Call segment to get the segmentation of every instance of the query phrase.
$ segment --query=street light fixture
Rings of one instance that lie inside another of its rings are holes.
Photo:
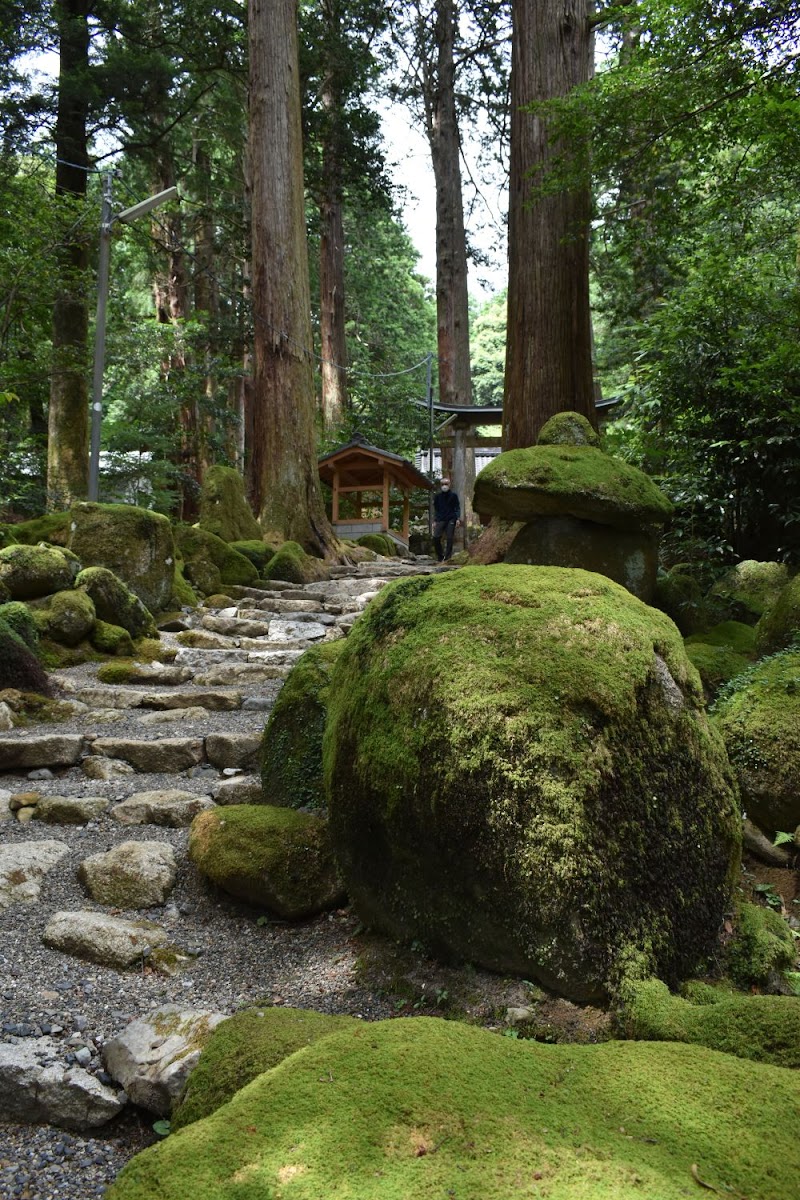
[[[93,374],[88,499],[95,502],[98,498],[100,447],[103,405],[103,380],[104,374],[106,318],[109,284],[111,237],[113,226],[117,222],[129,223],[179,195],[176,187],[170,187],[116,214],[112,210],[112,174],[108,173],[104,176],[100,231],[100,246],[98,266],[98,287]]]

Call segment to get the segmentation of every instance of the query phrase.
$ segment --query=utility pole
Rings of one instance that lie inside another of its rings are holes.
[[[91,415],[91,430],[88,499],[97,502],[99,489],[99,466],[103,403],[103,386],[105,355],[106,318],[109,288],[111,237],[115,222],[129,222],[178,196],[177,187],[171,187],[115,215],[112,208],[112,172],[104,174],[100,230],[100,240],[97,285],[97,301]]]

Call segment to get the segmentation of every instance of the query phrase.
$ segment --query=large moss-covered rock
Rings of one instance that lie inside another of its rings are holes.
[[[357,541],[359,545],[371,550],[375,553],[385,557],[395,557],[397,552],[397,547],[393,539],[382,533],[370,533],[359,537]]]
[[[70,514],[66,511],[48,513],[40,517],[16,524],[13,528],[14,538],[17,542],[32,545],[44,542],[63,547],[67,547],[70,530]]]
[[[419,1200],[453,1196],[461,1200],[509,1200],[513,1196],[559,1200],[679,1200],[698,1193],[698,1179],[721,1195],[747,1196],[749,1200],[786,1200],[796,1189],[800,1150],[793,1120],[800,1098],[797,1073],[692,1046],[671,1043],[611,1042],[596,1046],[549,1045],[500,1037],[480,1029],[433,1017],[359,1024],[315,1042],[262,1075],[209,1118],[185,1128],[131,1160],[106,1193],[107,1200],[209,1200],[265,1197],[308,1200]]]
[[[0,550],[0,583],[5,586],[11,598],[17,600],[26,600],[45,596],[58,591],[71,588],[80,568],[80,562],[75,555],[56,547],[42,544],[31,546],[18,543]]]
[[[788,925],[776,912],[767,907],[743,901],[737,907],[734,934],[726,949],[726,966],[731,979],[741,988],[762,987],[779,983],[784,972],[792,968],[797,956],[793,937]]]
[[[347,1016],[331,1016],[313,1011],[284,1007],[239,1011],[215,1029],[189,1079],[171,1120],[173,1132],[208,1116],[230,1100],[238,1091],[260,1075],[274,1067],[295,1052],[335,1032],[353,1025],[355,1018]]]
[[[189,856],[201,872],[230,894],[288,920],[300,919],[340,905],[345,897],[332,852],[327,822],[318,817],[268,805],[228,805],[221,811],[215,809],[199,814],[192,823],[189,844]]]
[[[652,533],[617,529],[590,521],[563,517],[541,517],[524,525],[515,538],[505,556],[506,563],[583,568],[606,576],[621,584],[639,598],[649,602],[655,591],[658,560],[657,539]]]
[[[267,580],[273,579],[286,581],[301,585],[325,578],[326,572],[323,563],[307,554],[297,542],[287,541],[281,545],[263,570],[263,578]]]
[[[722,699],[717,706],[715,716],[740,785],[743,808],[748,816],[767,832],[793,831],[800,822],[800,650],[789,650],[758,663],[732,685],[737,689]]]
[[[202,529],[219,537],[227,542],[250,539],[262,541],[262,531],[245,497],[243,477],[235,469],[221,465],[217,465],[208,469],[204,476],[199,499],[200,511],[199,524]]]
[[[780,650],[796,642],[800,642],[800,573],[783,588],[774,604],[760,619],[756,628],[756,644],[759,655],[767,655]]]
[[[663,525],[672,517],[672,503],[642,471],[589,445],[550,444],[511,450],[498,455],[481,471],[476,480],[473,504],[477,512],[507,519],[528,521],[541,516],[570,516],[624,529],[637,530],[650,525]]]
[[[34,620],[42,637],[66,647],[75,647],[88,638],[94,627],[96,616],[94,605],[88,595],[81,589],[59,591],[53,595],[31,603]]]
[[[365,921],[386,931],[493,969],[521,974],[578,1000],[601,998],[614,978],[633,968],[673,980],[687,976],[712,949],[738,857],[741,827],[733,777],[720,739],[707,720],[699,683],[674,624],[612,582],[589,572],[545,567],[494,566],[399,582],[383,590],[352,630],[331,676],[325,741],[325,769],[335,846],[349,892]]]
[[[730,569],[715,583],[710,592],[710,597],[723,618],[754,625],[765,612],[774,605],[783,589],[789,581],[789,573],[786,564],[768,561],[745,560]]]
[[[276,806],[320,808],[325,805],[322,759],[322,742],[327,713],[327,694],[331,670],[345,644],[343,639],[308,648],[291,670],[279,694],[264,731],[261,753],[261,775],[265,802]]]
[[[710,618],[702,587],[692,568],[684,564],[677,564],[668,571],[658,577],[652,604],[667,614],[675,623],[684,636],[690,636],[716,623],[716,617]]]
[[[104,567],[89,567],[80,572],[76,580],[76,586],[83,589],[93,602],[97,616],[101,621],[124,628],[132,638],[157,636],[156,626],[151,613],[135,593],[110,570]]]
[[[800,1068],[800,998],[729,993],[713,988],[702,989],[704,1003],[698,1004],[671,994],[663,982],[653,979],[632,984],[625,998],[624,1021],[627,1037],[655,1041],[674,1041],[697,1044],[742,1058],[789,1068]]]
[[[687,656],[700,675],[707,701],[712,702],[722,687],[747,669],[752,662],[752,658],[739,653],[727,646],[707,644],[702,641],[691,638],[686,641]]]
[[[0,618],[0,689],[11,688],[21,692],[36,693],[49,696],[52,689],[47,675],[37,657],[23,640],[5,621]]]
[[[172,590],[175,550],[170,522],[163,515],[130,505],[114,504],[79,503],[71,509],[71,533],[69,546],[80,558],[84,567],[101,566],[108,568],[128,586],[151,612],[157,612],[168,607]]]
[[[275,549],[262,541],[252,540],[238,540],[230,543],[232,549],[250,560],[260,573],[275,554]]]
[[[197,527],[179,526],[175,532],[176,543],[184,561],[183,571],[187,580],[206,595],[222,591],[224,584],[250,586],[258,580],[258,570],[250,560],[230,547],[225,541],[215,535]]]
[[[0,604],[0,617],[25,643],[31,651],[36,652],[39,640],[39,633],[34,617],[26,604],[17,601]]]
[[[99,651],[104,654],[118,656],[133,656],[136,652],[130,633],[123,627],[101,620],[97,620],[91,632],[91,644]]]
[[[565,411],[554,414],[542,427],[537,438],[537,445],[583,445],[599,448],[601,444],[600,436],[584,415],[574,411]]]

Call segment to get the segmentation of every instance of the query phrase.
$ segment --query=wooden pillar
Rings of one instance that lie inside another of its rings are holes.
[[[362,494],[360,491],[355,493],[355,516],[357,520],[360,520],[362,516]]]
[[[334,471],[332,494],[332,523],[335,524],[339,521],[339,472],[337,467]]]
[[[388,532],[389,528],[389,474],[388,470],[384,465],[383,472],[383,493],[382,516],[382,528],[384,532]]]
[[[410,499],[408,490],[403,490],[403,497],[402,520],[402,538],[408,545],[410,533]]]

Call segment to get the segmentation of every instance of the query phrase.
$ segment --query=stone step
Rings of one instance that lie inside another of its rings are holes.
[[[79,762],[86,749],[86,740],[82,734],[38,734],[23,736],[17,733],[0,734],[0,770],[32,769],[73,766]]]
[[[195,679],[199,685],[211,687],[222,687],[232,685],[246,686],[263,684],[273,680],[285,679],[291,669],[290,665],[283,666],[264,664],[256,662],[239,663],[235,662],[228,664],[223,663],[196,674]]]
[[[248,645],[222,649],[182,648],[179,652],[179,658],[182,665],[194,670],[219,664],[255,662],[280,666],[292,665],[302,654],[304,650],[295,643],[290,646],[273,647],[248,639]]]
[[[302,597],[296,597],[289,599],[269,599],[263,600],[249,608],[242,607],[238,610],[240,617],[245,612],[254,614],[252,619],[258,619],[266,611],[279,615],[287,614],[296,615],[302,612],[312,614],[324,613],[325,609],[323,598],[313,600]]]
[[[230,585],[225,587],[225,594],[235,599],[248,597],[259,598],[269,597],[272,593],[279,593],[297,588],[297,584],[272,579],[268,589],[255,588],[242,585]]]
[[[304,622],[326,624],[334,624],[334,614],[325,611],[319,606],[313,610],[295,609],[289,606],[283,611],[275,611],[243,609],[239,609],[239,619],[244,623],[255,623],[260,618],[263,622],[266,618],[270,625],[276,620],[289,620],[297,622]]]
[[[211,632],[233,637],[242,636],[254,638],[265,637],[269,636],[270,626],[269,620],[250,620],[227,616],[224,617],[209,615],[203,617],[200,623],[202,628]]]

